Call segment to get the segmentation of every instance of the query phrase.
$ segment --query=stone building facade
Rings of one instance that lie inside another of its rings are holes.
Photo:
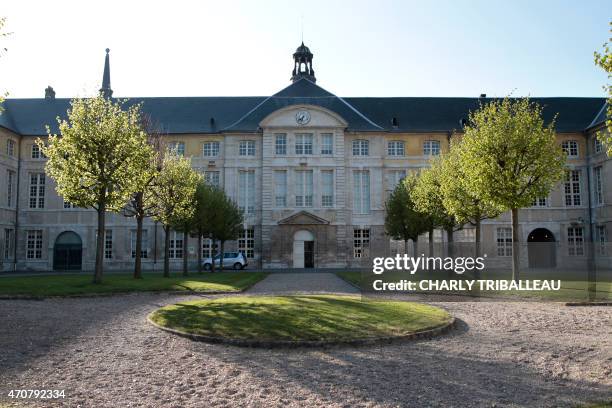
[[[385,199],[403,176],[427,166],[430,157],[446,152],[452,137],[460,134],[468,112],[487,100],[486,95],[476,98],[340,98],[317,85],[310,50],[302,44],[295,52],[290,86],[269,97],[132,98],[164,129],[166,141],[192,160],[192,166],[210,182],[219,185],[245,210],[245,227],[241,239],[228,245],[247,254],[250,268],[350,268],[368,265],[372,256],[387,256],[404,250],[402,245],[389,239],[384,232]],[[65,117],[70,100],[56,98],[50,87],[41,99],[8,99],[0,116],[0,254],[2,271],[29,270],[94,269],[97,216],[92,209],[75,208],[56,194],[53,180],[44,174],[45,159],[34,143],[38,137],[46,138],[46,125],[56,129],[56,116]],[[557,115],[556,127],[559,141],[568,153],[568,177],[548,196],[536,201],[533,207],[521,210],[521,236],[524,243],[555,241],[554,263],[570,266],[592,261],[609,268],[611,255],[606,241],[612,227],[612,163],[594,136],[604,126],[606,101],[602,98],[569,98],[532,98],[543,106],[546,121]],[[135,220],[109,213],[105,255],[108,269],[127,270],[132,269],[135,243]],[[509,214],[483,223],[483,243],[492,265],[510,265]],[[161,269],[163,249],[163,228],[151,220],[146,220],[142,266],[147,270]],[[201,249],[195,238],[183,243],[181,234],[172,232],[170,252],[174,269],[179,269],[184,255],[195,265],[198,250],[206,257],[215,250],[207,239]],[[107,52],[101,92],[111,98],[109,57]],[[474,241],[473,229],[468,226],[455,235],[458,242]],[[527,267],[533,261],[528,243],[522,258]],[[433,238],[443,246],[444,234],[437,230]]]

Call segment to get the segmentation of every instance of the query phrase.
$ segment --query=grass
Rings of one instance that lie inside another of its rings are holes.
[[[51,296],[82,295],[150,291],[182,291],[207,292],[239,292],[247,288],[264,278],[267,274],[259,272],[220,272],[194,275],[186,277],[173,273],[170,278],[165,278],[160,275],[145,274],[142,279],[135,279],[130,275],[105,275],[102,284],[93,284],[91,274],[81,275],[10,277],[0,277],[0,295],[22,295],[42,297]]]
[[[585,301],[588,297],[588,281],[579,279],[575,276],[564,279],[563,275],[557,276],[541,276],[533,277],[526,275],[521,277],[522,280],[543,279],[561,279],[561,289],[558,291],[482,291],[475,294],[493,297],[537,299],[555,301]],[[427,280],[444,280],[449,279],[447,272],[435,272],[427,274],[422,273],[413,275],[405,273],[389,271],[379,275],[374,275],[370,273],[366,276],[367,281],[372,281],[375,279],[381,279],[387,282],[397,281],[401,279],[407,279],[412,281]],[[595,301],[609,301],[612,297],[612,282],[600,280],[596,285],[597,291]],[[363,277],[361,272],[351,272],[346,271],[336,273],[341,278],[361,288]],[[504,275],[483,273],[483,276],[479,279],[509,279],[509,277]],[[466,275],[457,275],[454,279],[475,279]],[[370,288],[372,284],[363,285],[363,288],[367,287]],[[469,292],[461,292],[464,294],[469,294]],[[449,294],[452,292],[443,292]]]
[[[583,405],[577,406],[577,408],[612,408],[612,400],[609,400],[611,401]]]
[[[267,341],[311,341],[332,340],[337,341],[375,337],[403,335],[440,326],[448,322],[452,318],[447,312],[439,308],[417,303],[390,301],[374,301],[352,296],[308,295],[306,296],[269,296],[233,297],[185,302],[163,307],[152,313],[149,318],[159,325],[186,332],[218,338]]]

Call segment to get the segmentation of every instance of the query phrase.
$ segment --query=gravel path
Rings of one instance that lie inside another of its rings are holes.
[[[250,294],[264,294],[309,293],[313,292],[320,293],[356,293],[360,292],[356,288],[332,273],[274,273],[269,275],[263,280],[257,283],[246,292]]]
[[[52,299],[41,301],[0,301],[0,401],[11,388],[65,389],[67,398],[62,401],[33,402],[32,406],[108,407],[486,407],[565,407],[579,402],[612,398],[612,307],[566,307],[556,304],[524,303],[488,303],[468,302],[439,304],[461,320],[458,329],[448,335],[436,339],[363,347],[334,347],[321,350],[275,350],[249,349],[193,342],[158,330],[144,322],[146,315],[160,306],[195,297],[158,294],[133,294],[117,296],[81,299]],[[256,290],[266,288],[264,280]]]

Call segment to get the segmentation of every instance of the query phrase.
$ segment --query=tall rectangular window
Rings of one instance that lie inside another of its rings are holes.
[[[255,154],[255,141],[249,140],[245,140],[247,141],[240,141],[239,146],[239,155],[242,156],[254,156]]]
[[[333,134],[331,133],[322,133],[321,136],[321,154],[324,155],[332,155],[333,153]]]
[[[405,143],[402,141],[389,141],[388,144],[388,155],[391,156],[404,156],[405,154]]]
[[[181,232],[171,231],[170,234],[169,258],[173,259],[179,259],[183,258],[183,237]]]
[[[42,249],[43,243],[42,234],[42,230],[27,230],[26,253],[26,259],[42,259]]]
[[[14,235],[14,230],[12,229],[4,229],[4,243],[3,248],[4,252],[3,256],[5,260],[12,258],[13,251]]]
[[[287,173],[284,169],[279,171],[274,171],[275,189],[275,205],[278,207],[286,207],[287,203]]]
[[[205,171],[205,182],[210,185],[217,187],[221,186],[220,185],[220,172],[218,171]]]
[[[313,134],[296,134],[295,155],[313,155]]]
[[[239,171],[239,180],[238,203],[240,209],[246,213],[254,213],[255,207],[255,173],[252,169],[251,171]]]
[[[220,143],[217,141],[214,141],[210,142],[205,142],[203,146],[203,156],[206,157],[215,157],[219,156],[220,147]]]
[[[296,201],[295,205],[298,207],[313,207],[313,170],[303,170],[301,171],[296,171],[295,174],[296,178],[295,182],[296,192],[295,201]]]
[[[607,254],[607,233],[606,226],[604,225],[600,225],[596,227],[596,234],[597,252],[599,255],[604,256]]]
[[[369,141],[367,140],[354,140],[352,143],[352,152],[353,156],[368,156],[369,154]]]
[[[45,188],[45,173],[34,173],[30,175],[30,180],[29,203],[29,208],[44,208]]]
[[[600,153],[603,149],[603,145],[601,141],[596,135],[593,136],[594,144],[594,149],[595,153]]]
[[[584,227],[568,227],[567,232],[568,254],[570,256],[580,256],[584,255]]]
[[[577,206],[581,205],[581,195],[580,191],[581,177],[580,170],[566,170],[566,175],[564,187],[565,203],[566,206]]]
[[[254,234],[254,228],[244,229],[241,234],[238,240],[238,250],[245,255],[245,257],[250,259],[254,257],[255,241]]]
[[[370,229],[354,229],[353,242],[353,252],[354,258],[364,258],[369,257],[370,237]]]
[[[31,146],[31,158],[34,159],[38,159],[43,158],[45,157],[42,151],[38,145],[36,143]]]
[[[173,151],[175,151],[177,155],[184,156],[185,154],[185,146],[184,142],[174,141],[169,143],[168,144],[168,148]]]
[[[357,214],[368,214],[370,211],[370,172],[366,170],[364,171],[353,171],[353,211]]]
[[[7,201],[6,203],[8,207],[13,207],[14,202],[15,182],[15,172],[12,170],[7,170]]]
[[[397,186],[406,176],[406,171],[404,170],[392,170],[389,174],[389,182],[390,186],[389,186],[391,190],[394,190]]]
[[[275,154],[278,155],[286,155],[287,153],[287,135],[283,133],[279,134],[275,134]]]
[[[13,157],[15,154],[15,142],[14,140],[9,138],[8,140],[7,138],[6,152],[8,156]]]
[[[604,203],[603,194],[603,187],[602,170],[602,166],[597,167],[593,168],[593,174],[594,196],[594,201],[596,205],[600,205]]]
[[[440,154],[440,142],[436,140],[429,140],[424,142],[423,149],[423,154],[426,156],[436,156]]]
[[[503,227],[501,228],[497,228],[496,232],[497,238],[496,236],[497,244],[497,255],[503,257],[512,256],[512,229]]]
[[[321,203],[322,207],[333,207],[334,203],[334,175],[333,171],[329,170],[323,170],[321,173],[321,182],[322,188]]]
[[[141,258],[148,258],[148,231],[145,229],[142,230],[141,245]],[[130,241],[131,257],[136,259],[136,248],[137,234],[137,230],[130,230],[131,237],[130,235]]]
[[[202,258],[212,258],[218,251],[218,247],[217,242],[209,238],[203,238],[202,241]]]
[[[105,229],[104,248],[104,258],[107,259],[112,259],[113,257],[113,231],[109,229]]]

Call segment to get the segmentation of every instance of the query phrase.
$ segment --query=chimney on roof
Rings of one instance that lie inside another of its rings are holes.
[[[487,96],[487,94],[485,93],[481,93],[480,96],[480,98],[486,98]]]
[[[45,99],[48,100],[54,100],[55,98],[55,93],[54,89],[50,86],[48,86],[45,90]]]

